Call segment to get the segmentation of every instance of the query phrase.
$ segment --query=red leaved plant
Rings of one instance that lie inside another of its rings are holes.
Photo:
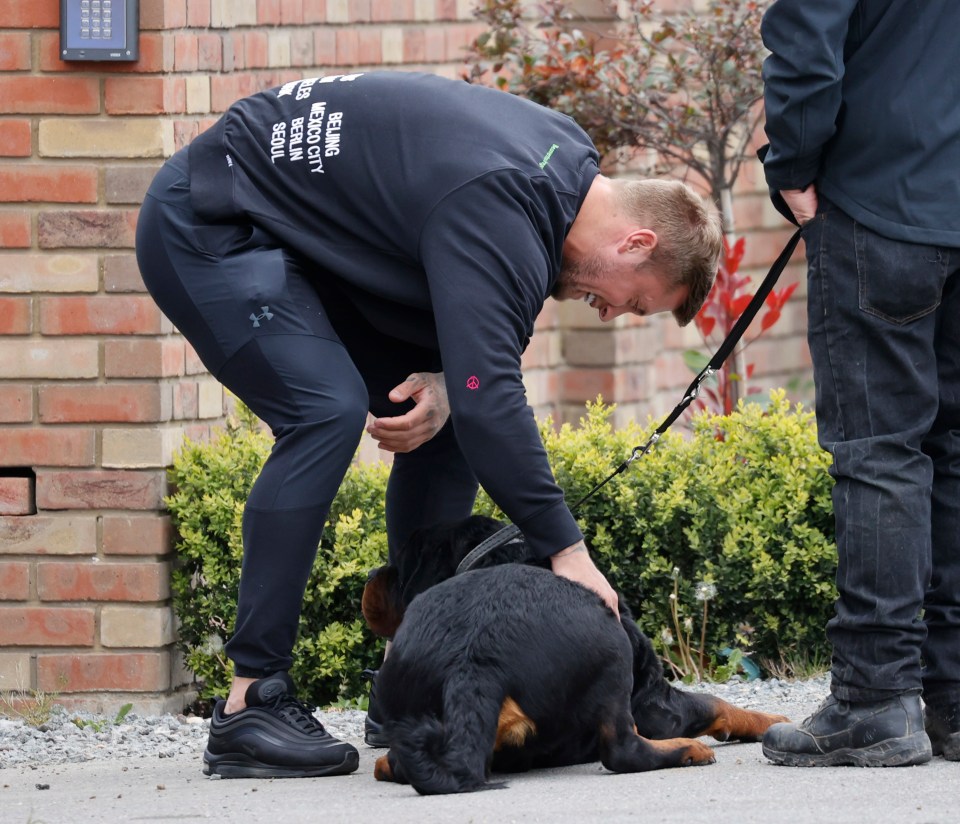
[[[744,253],[745,241],[742,236],[731,246],[724,238],[724,256],[713,288],[694,321],[704,343],[711,353],[717,350],[754,296],[753,292],[746,291],[751,281],[749,277],[738,272]],[[695,409],[709,409],[712,413],[728,415],[732,412],[738,398],[760,393],[761,389],[748,385],[754,371],[754,364],[737,365],[743,362],[742,352],[755,340],[779,321],[783,308],[797,287],[796,282],[779,289],[772,289],[765,301],[765,308],[760,317],[760,328],[751,335],[749,329],[735,350],[727,359],[716,375],[716,385],[703,385],[700,396],[694,405]],[[697,350],[689,350],[683,354],[685,362],[692,371],[699,373],[709,361],[710,357]]]

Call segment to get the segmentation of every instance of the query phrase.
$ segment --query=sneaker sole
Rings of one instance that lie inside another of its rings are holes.
[[[359,753],[355,750],[347,752],[341,763],[311,767],[290,767],[266,764],[243,754],[212,755],[206,750],[203,759],[203,774],[209,776],[219,776],[224,779],[237,778],[285,778],[333,776],[353,773],[359,766]]]
[[[870,747],[854,749],[846,748],[823,754],[798,753],[777,751],[763,744],[763,753],[769,760],[778,765],[805,767],[839,766],[880,767],[907,766],[922,764],[931,760],[933,754],[931,744],[925,732],[920,732],[912,735],[880,742]]]

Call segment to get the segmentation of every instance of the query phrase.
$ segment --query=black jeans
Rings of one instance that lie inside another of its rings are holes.
[[[137,231],[137,255],[145,284],[160,307],[192,345],[207,368],[271,427],[276,441],[247,499],[243,520],[243,559],[235,630],[225,648],[239,676],[258,677],[290,667],[303,596],[327,513],[359,443],[368,410],[381,417],[402,414],[410,405],[392,404],[386,394],[414,371],[440,372],[439,353],[387,337],[370,325],[332,285],[281,248],[262,230],[251,225],[204,224],[191,210],[182,152],[161,169],[142,205]],[[470,515],[478,486],[449,423],[432,439],[412,452],[395,456],[386,495],[387,540],[393,552],[415,528]]]
[[[922,686],[926,697],[960,699],[960,250],[888,240],[867,229],[824,199],[818,214],[804,229],[808,261],[808,334],[816,386],[816,410],[820,444],[833,455],[833,500],[837,527],[839,599],[826,631],[833,646],[833,691],[840,700],[870,701]]]

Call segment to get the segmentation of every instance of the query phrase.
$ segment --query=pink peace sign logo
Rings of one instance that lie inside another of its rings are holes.
[[[466,387],[471,390],[475,390],[479,389],[479,379],[475,376],[470,376],[466,383]]]

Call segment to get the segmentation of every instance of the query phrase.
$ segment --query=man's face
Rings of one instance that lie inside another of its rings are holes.
[[[599,313],[600,320],[606,322],[626,313],[644,316],[662,312],[671,312],[681,306],[687,296],[687,286],[673,286],[650,265],[638,266],[635,260],[624,260],[621,255],[608,258],[599,253],[591,257],[575,261],[565,260],[552,295],[557,300],[584,300]]]

